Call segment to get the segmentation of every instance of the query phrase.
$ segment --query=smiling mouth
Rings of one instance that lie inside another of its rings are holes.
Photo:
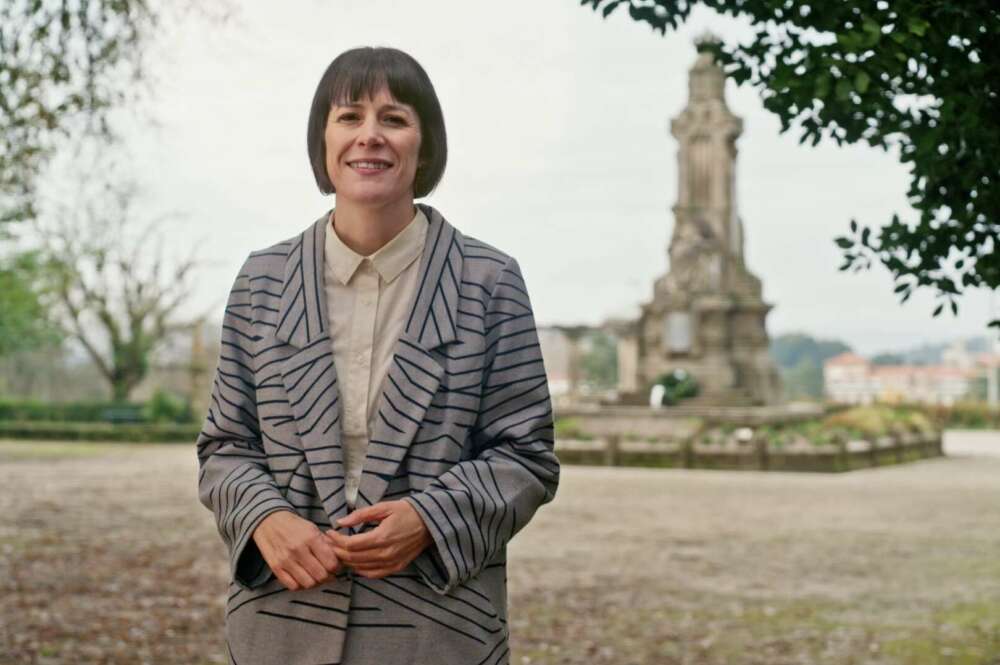
[[[347,163],[349,167],[361,172],[368,173],[386,170],[392,166],[392,163],[382,160],[355,160]]]

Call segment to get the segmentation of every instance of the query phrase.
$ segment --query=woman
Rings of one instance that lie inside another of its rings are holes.
[[[328,68],[317,86],[308,123],[309,156],[320,191],[336,194],[336,207],[293,238],[249,255],[240,271],[226,306],[220,359],[207,418],[197,442],[200,501],[213,512],[230,556],[231,582],[226,611],[226,641],[231,662],[243,665],[507,664],[506,544],[556,492],[560,466],[553,452],[552,408],[530,303],[517,261],[497,249],[460,233],[429,205],[413,203],[434,189],[446,166],[446,135],[440,106],[427,74],[411,56],[392,48],[357,48],[339,55]]]

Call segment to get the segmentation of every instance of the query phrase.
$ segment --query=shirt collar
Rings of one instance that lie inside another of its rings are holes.
[[[328,222],[325,244],[326,267],[342,284],[347,285],[365,258],[368,258],[385,283],[390,283],[421,254],[424,246],[428,224],[426,217],[419,207],[415,207],[417,212],[409,224],[387,243],[370,256],[366,257],[359,254],[347,246],[338,236],[331,221]],[[333,219],[333,210],[328,218]]]

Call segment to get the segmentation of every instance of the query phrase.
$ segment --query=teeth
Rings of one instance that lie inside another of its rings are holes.
[[[350,163],[351,166],[370,169],[383,169],[388,168],[388,165],[380,163],[358,161]]]

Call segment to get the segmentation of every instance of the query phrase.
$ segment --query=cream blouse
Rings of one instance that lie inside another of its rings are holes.
[[[369,435],[377,417],[377,401],[392,358],[395,343],[404,330],[418,277],[421,253],[424,247],[428,222],[423,212],[416,208],[416,214],[403,230],[372,255],[365,257],[350,249],[337,235],[332,211],[328,223],[325,245],[325,291],[332,347],[340,390],[346,493],[349,508],[354,508]]]

